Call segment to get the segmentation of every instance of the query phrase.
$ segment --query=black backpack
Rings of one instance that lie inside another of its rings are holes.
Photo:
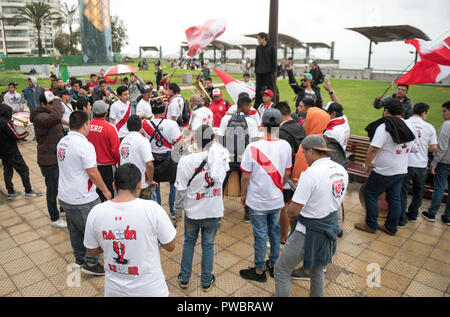
[[[191,116],[191,112],[190,108],[189,103],[186,99],[183,98],[184,103],[181,115],[178,117],[177,122],[179,126],[183,126],[188,124],[190,121]]]
[[[280,127],[280,129],[290,135],[293,141],[294,142],[290,143],[292,150],[293,159],[293,163],[294,165],[296,155],[302,142],[305,137],[305,134],[304,129],[302,134],[299,134],[291,125],[285,124]]]
[[[328,156],[332,159],[331,160],[341,165],[346,169],[348,168],[349,164],[349,160],[347,159],[345,151],[337,140],[334,139],[324,135],[325,136],[323,136],[326,142],[327,148],[334,150],[336,152],[327,152]]]
[[[224,138],[223,144],[226,149],[230,152],[230,164],[237,165],[241,163],[243,154],[250,141],[248,130],[248,125],[246,120],[246,116],[241,114],[233,114],[230,119],[228,123],[226,132]]]

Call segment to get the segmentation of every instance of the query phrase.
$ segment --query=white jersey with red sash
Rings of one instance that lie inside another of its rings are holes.
[[[122,139],[127,136],[129,132],[127,126],[127,121],[130,116],[131,112],[131,103],[128,102],[127,104],[123,103],[120,99],[118,101],[112,104],[110,110],[110,118],[114,120],[114,124],[118,132],[119,138]]]
[[[264,139],[257,142],[251,143],[246,149],[243,156],[241,164],[241,170],[246,173],[251,173],[250,180],[247,191],[246,205],[252,209],[258,211],[266,211],[280,209],[284,207],[283,190],[283,181],[286,170],[292,169],[292,149],[288,142],[279,139],[273,140]]]
[[[270,104],[266,106],[264,103],[259,106],[258,108],[258,112],[260,116],[261,121],[262,123],[262,118],[264,114],[265,110],[272,108],[274,105],[272,101]]]
[[[148,140],[152,140],[151,143],[151,148],[153,153],[162,154],[173,150],[173,145],[179,141],[182,137],[179,126],[175,121],[166,119],[157,118],[150,120],[144,120],[142,126],[142,133]],[[157,133],[155,135],[155,127],[159,128]]]
[[[346,149],[350,135],[350,128],[347,117],[344,115],[343,117],[335,118],[330,121],[324,134],[325,135],[336,140],[340,143],[344,150]]]

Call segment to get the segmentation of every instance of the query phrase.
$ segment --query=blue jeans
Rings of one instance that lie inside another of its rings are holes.
[[[378,216],[378,199],[381,194],[386,192],[386,199],[389,205],[388,216],[385,225],[387,229],[393,233],[397,233],[401,212],[401,192],[403,181],[405,174],[390,176],[385,176],[372,172],[367,181],[364,192],[364,196],[366,207],[366,223],[371,229],[378,230],[378,224],[377,220]]]
[[[131,115],[135,115],[137,110],[137,103],[132,103],[131,106]]]
[[[174,183],[170,183],[170,187],[169,202],[170,212],[172,216],[175,216],[174,210],[174,206],[176,191]],[[160,186],[158,186],[152,193],[152,200],[156,201],[160,206],[161,204],[161,199]]]
[[[439,210],[446,188],[450,183],[450,164],[443,164],[439,163],[436,168],[436,175],[434,175],[434,191],[432,195],[432,200],[430,208],[429,206],[428,212],[435,216]],[[450,220],[450,200],[448,198],[444,215],[444,219]]]
[[[403,225],[407,223],[406,213],[408,208],[409,216],[413,218],[417,218],[419,210],[422,204],[425,187],[425,184],[427,176],[427,168],[422,168],[408,167],[408,174],[405,176],[402,187],[401,206],[402,210],[399,224]],[[409,190],[411,182],[413,187],[413,197],[410,205],[407,208],[407,201]]]
[[[265,270],[265,259],[267,248],[266,242],[268,234],[271,247],[271,251],[269,255],[269,261],[273,266],[277,262],[279,255],[281,235],[280,232],[280,225],[279,221],[281,209],[265,211],[257,211],[250,208],[250,215],[254,238],[254,250],[255,254],[254,261],[256,270]]]
[[[98,262],[98,257],[92,257],[88,254],[86,249],[84,245],[84,239],[85,229],[87,218],[89,214],[93,207],[101,203],[100,198],[97,198],[96,200],[87,204],[79,205],[73,205],[67,204],[60,200],[60,204],[66,213],[67,224],[69,232],[70,240],[72,247],[74,251],[73,254],[76,259],[84,259],[85,263],[89,266],[95,266]]]
[[[202,238],[201,242],[202,248],[201,275],[201,280],[202,286],[207,286],[210,284],[212,277],[215,237],[219,226],[219,218],[213,218],[197,220],[192,220],[185,216],[185,233],[184,235],[185,239],[183,249],[180,275],[180,279],[187,282],[190,280],[192,268],[193,255],[199,232],[201,229],[201,234]]]
[[[57,202],[58,191],[59,171],[57,163],[56,165],[44,166],[40,166],[41,172],[45,179],[46,189],[46,194],[47,208],[52,222],[59,220],[60,216],[60,212],[58,211]]]

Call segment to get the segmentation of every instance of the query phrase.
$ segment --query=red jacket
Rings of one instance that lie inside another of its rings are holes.
[[[120,156],[119,152],[120,142],[116,128],[110,123],[106,122],[104,118],[94,118],[90,123],[90,130],[89,134],[87,138],[94,146],[97,156],[97,163],[100,165],[118,165],[120,162]]]
[[[221,99],[217,104],[214,100],[207,106],[213,113],[213,125],[215,128],[219,128],[221,123],[222,118],[225,116],[228,110],[231,106],[231,104],[227,101],[223,99]]]

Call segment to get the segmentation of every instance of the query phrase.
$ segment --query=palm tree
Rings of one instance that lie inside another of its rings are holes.
[[[28,23],[33,24],[37,31],[38,41],[38,52],[39,56],[42,56],[42,47],[41,32],[44,22],[53,22],[57,15],[57,13],[51,10],[51,6],[48,4],[41,1],[35,1],[27,3],[24,7],[17,8],[18,14],[13,17],[15,26],[21,23]]]
[[[73,26],[74,22],[77,18],[78,10],[76,5],[72,5],[71,7],[66,3],[64,3],[59,13],[60,16],[57,19],[57,23],[61,25],[62,25],[66,24],[69,28],[69,35],[70,51],[70,55],[73,55],[75,52],[74,48],[73,33]]]

